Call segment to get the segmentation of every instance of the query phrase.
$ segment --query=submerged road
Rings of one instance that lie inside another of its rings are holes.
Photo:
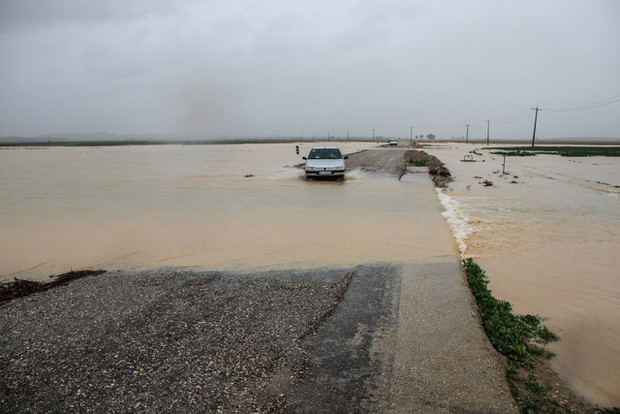
[[[366,264],[351,268],[249,272],[184,271],[171,269],[139,272],[114,272],[78,280],[51,290],[15,300],[0,310],[0,404],[5,412],[160,412],[249,412],[338,413],[363,412],[508,413],[517,411],[507,385],[503,366],[486,338],[456,255],[423,262],[392,264]],[[386,149],[351,155],[349,166],[398,175],[404,153],[402,149]]]

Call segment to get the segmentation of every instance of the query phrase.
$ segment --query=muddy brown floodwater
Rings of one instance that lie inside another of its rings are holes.
[[[296,268],[382,262],[414,261],[455,254],[454,246],[439,242],[450,231],[436,211],[441,208],[424,173],[399,182],[387,174],[366,174],[360,170],[351,170],[343,182],[307,181],[301,169],[295,167],[315,144],[300,144],[301,154],[295,154],[295,144],[148,146],[20,149],[0,150],[0,278],[43,278],[51,274],[86,268],[125,269],[144,269],[162,267],[214,268],[228,270],[241,270],[267,267]],[[373,143],[339,143],[343,151],[349,153],[373,147]],[[438,226],[446,231],[442,235],[430,230]]]
[[[551,155],[539,155],[532,157],[508,157],[504,175],[503,157],[475,145],[440,144],[424,150],[444,161],[455,179],[439,196],[447,209],[445,214],[453,229],[463,255],[473,257],[486,270],[494,296],[509,301],[518,313],[538,314],[549,319],[546,324],[562,338],[549,347],[558,354],[552,361],[553,368],[580,393],[592,401],[605,406],[620,406],[620,255],[620,159],[611,157],[563,157]],[[466,155],[473,157],[475,162],[461,162]],[[483,185],[484,181],[493,183],[489,186]]]

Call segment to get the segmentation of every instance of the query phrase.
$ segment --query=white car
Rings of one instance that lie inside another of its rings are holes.
[[[306,177],[327,178],[340,178],[344,177],[346,168],[345,161],[348,157],[343,155],[338,147],[313,147],[307,157],[302,158],[306,160],[305,169]]]

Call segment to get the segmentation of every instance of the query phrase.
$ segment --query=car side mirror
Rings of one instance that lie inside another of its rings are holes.
[[[307,160],[307,157],[303,156],[305,157],[302,157],[303,160]]]

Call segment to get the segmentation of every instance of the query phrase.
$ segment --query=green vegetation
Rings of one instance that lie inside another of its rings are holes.
[[[488,288],[488,280],[484,271],[469,257],[463,263],[468,283],[476,300],[486,333],[494,347],[507,358],[506,373],[513,397],[521,413],[572,413],[579,412],[620,414],[620,407],[602,408],[592,406],[561,385],[550,369],[547,362],[554,354],[540,345],[559,340],[558,336],[541,324],[543,320],[540,316],[512,314],[512,306],[508,302],[495,299]]]
[[[536,156],[537,154],[536,152],[528,151],[516,150],[514,151],[492,151],[491,154],[503,155],[512,156]]]
[[[469,257],[463,263],[466,273],[468,282],[479,308],[479,311],[483,321],[485,330],[495,348],[502,354],[508,357],[516,366],[533,367],[535,363],[535,356],[552,356],[551,352],[538,345],[558,340],[558,337],[541,324],[543,319],[539,316],[527,315],[513,315],[511,303],[494,298],[487,286],[488,280],[484,271]]]
[[[562,156],[573,157],[600,156],[616,157],[620,156],[620,146],[538,146],[532,147],[519,146],[515,147],[498,147],[488,148],[491,150],[500,150],[490,152],[494,154],[513,156],[533,156],[537,154],[554,154]]]
[[[558,337],[541,324],[542,318],[538,316],[513,314],[510,303],[494,298],[488,288],[488,280],[485,273],[472,259],[468,258],[462,261],[469,285],[476,300],[486,333],[494,347],[510,361],[507,370],[507,375],[510,382],[513,395],[521,413],[557,412],[558,403],[551,396],[550,387],[542,384],[534,370],[538,357],[550,358],[553,354],[537,344],[545,344],[551,341],[558,341]]]
[[[532,372],[527,379],[524,391],[513,388],[513,395],[518,406],[522,413],[553,412],[559,412],[559,406],[556,400],[547,394],[551,392],[551,387],[542,385],[540,384],[538,376]]]

